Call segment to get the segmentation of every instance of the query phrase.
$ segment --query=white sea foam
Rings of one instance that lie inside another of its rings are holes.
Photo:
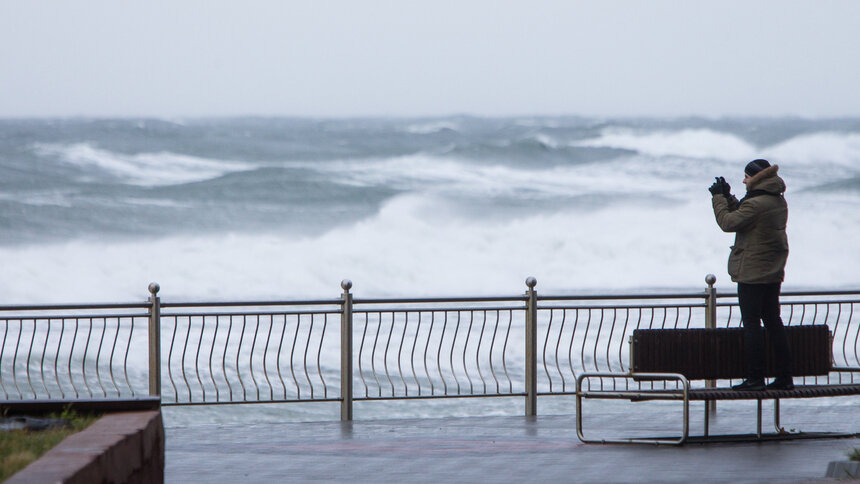
[[[209,159],[167,152],[142,153],[131,155],[100,149],[88,143],[66,144],[35,144],[32,149],[39,155],[55,157],[66,163],[87,168],[95,168],[108,175],[119,179],[128,184],[144,186],[175,185],[212,179],[228,173],[251,169],[251,165],[243,162]]]
[[[515,124],[518,126],[531,127],[539,127],[556,128],[561,125],[558,121],[554,120],[527,118],[515,120]]]
[[[557,149],[560,145],[558,141],[552,137],[545,134],[540,133],[536,135],[535,134],[534,139],[543,146],[547,148],[553,149]]]
[[[37,206],[70,207],[73,205],[68,198],[69,192],[64,190],[62,191],[33,191],[22,194],[20,193],[6,193],[0,192],[0,200],[12,201],[26,205]]]
[[[457,131],[459,128],[459,124],[452,121],[436,121],[432,122],[411,124],[405,128],[406,131],[413,134],[432,134],[446,130]]]
[[[860,172],[860,135],[852,133],[818,132],[799,136],[790,139],[762,149],[762,156],[780,165],[780,175],[786,179],[790,189],[799,190],[858,176]]]
[[[677,131],[660,131],[643,133],[627,129],[607,128],[599,137],[573,142],[574,146],[605,147],[627,149],[652,157],[679,157],[713,161],[736,162],[762,156],[775,162],[800,166],[812,166],[825,169],[831,164],[841,168],[860,169],[860,133],[818,132],[801,135],[769,146],[756,147],[739,137],[731,134],[705,129],[689,129]]]
[[[716,273],[721,290],[734,290],[724,270],[732,235],[719,232],[714,222],[708,197],[662,206],[612,206],[594,211],[565,211],[504,220],[487,220],[450,216],[454,208],[431,196],[407,195],[388,201],[377,215],[350,226],[342,226],[316,237],[302,237],[283,233],[179,236],[133,242],[75,241],[60,244],[0,247],[0,265],[5,269],[0,285],[3,303],[145,300],[149,281],[160,282],[165,300],[196,299],[236,299],[337,297],[340,279],[351,278],[360,296],[410,295],[521,294],[526,276],[537,276],[540,291],[555,293],[585,289],[701,288],[705,273]],[[860,218],[854,201],[795,196],[789,225],[790,253],[786,287],[860,287],[860,276],[851,269],[860,263],[855,241],[860,239]]]
[[[724,176],[732,185],[736,194],[742,196],[744,188],[742,182],[744,161],[701,159],[672,156],[661,158],[658,162],[646,155],[628,156],[597,164],[577,164],[535,167],[526,163],[516,166],[492,164],[479,164],[465,160],[424,155],[411,155],[384,159],[339,161],[305,166],[325,172],[330,179],[352,186],[384,186],[412,193],[483,199],[501,197],[525,200],[542,200],[592,195],[603,198],[628,195],[670,197],[690,200],[699,199],[716,176]],[[838,173],[807,163],[797,163],[787,160],[779,172],[786,180],[791,191],[839,179],[846,168],[838,164]],[[783,163],[777,156],[773,162]]]
[[[315,169],[325,171],[329,177],[341,183],[357,186],[384,186],[406,191],[423,193],[468,195],[475,198],[503,196],[517,198],[535,199],[581,195],[590,193],[611,194],[647,193],[649,188],[665,185],[659,170],[644,165],[641,159],[622,160],[616,163],[600,165],[573,165],[536,168],[525,164],[518,166],[479,164],[463,160],[422,155],[412,155],[401,157],[360,161],[352,160],[313,165]]]
[[[852,133],[819,132],[796,137],[768,148],[767,149],[775,158],[794,165],[810,165],[817,169],[827,170],[832,167],[849,168],[855,171],[860,170],[860,134]]]
[[[174,200],[151,198],[144,198],[128,197],[120,200],[122,202],[129,205],[146,206],[166,208],[191,208],[192,204],[185,202],[185,203]]]
[[[754,146],[737,136],[727,133],[706,129],[688,129],[673,131],[640,132],[628,129],[614,128],[606,128],[599,137],[573,142],[574,146],[618,148],[636,151],[641,154],[656,157],[672,156],[701,159],[724,160],[752,159],[759,153]]]

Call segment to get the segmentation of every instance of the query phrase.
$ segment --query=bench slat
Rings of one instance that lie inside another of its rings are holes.
[[[706,389],[691,389],[688,398],[692,401],[742,400],[803,398],[824,397],[833,397],[860,394],[860,384],[843,384],[839,385],[798,385],[792,390],[739,391],[728,388]],[[643,390],[636,396],[629,399],[633,401],[645,401],[657,398],[649,396],[650,392],[656,395],[664,395],[668,392],[674,392],[681,396],[682,390]]]

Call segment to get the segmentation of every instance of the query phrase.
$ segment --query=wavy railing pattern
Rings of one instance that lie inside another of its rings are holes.
[[[539,371],[538,390],[540,395],[575,394],[575,382],[578,375],[587,372],[626,372],[629,368],[629,338],[635,329],[686,328],[704,325],[705,303],[650,304],[642,302],[642,305],[607,304],[559,305],[548,308],[539,308],[538,341],[542,342],[539,348]],[[606,380],[611,386],[619,383],[614,380]]]
[[[83,306],[0,307],[0,390],[5,400],[48,399],[77,399],[122,398],[146,395],[146,369],[135,363],[133,352],[145,344],[149,316],[139,311],[144,305],[123,305]]]
[[[341,315],[338,300],[299,302],[246,302],[224,303],[186,303],[164,304],[161,316],[162,405],[187,405],[233,403],[267,403],[313,401],[335,401],[339,399],[337,384],[340,378],[338,370]]]
[[[523,330],[524,307],[500,307],[478,308],[453,306],[439,309],[355,310],[355,366],[358,379],[354,400],[481,396],[506,396],[522,394],[522,344],[515,346],[512,340],[520,341]]]
[[[535,367],[536,395],[574,395],[576,377],[583,372],[626,372],[629,368],[629,338],[637,328],[703,328],[709,307],[714,311],[716,327],[737,327],[741,324],[736,295],[719,294],[709,301],[707,292],[678,294],[536,296],[415,299],[350,299],[348,312],[346,298],[314,301],[277,301],[157,304],[153,302],[126,304],[0,307],[0,390],[5,400],[122,398],[146,395],[159,387],[164,405],[342,401],[343,377],[341,359],[352,356],[352,400],[369,400],[529,396],[529,367]],[[833,336],[833,363],[837,369],[827,376],[804,378],[804,383],[853,383],[860,378],[860,373],[839,370],[860,365],[860,291],[783,292],[782,315],[786,325],[827,324]],[[588,384],[631,387],[674,384],[594,378]],[[160,349],[160,384],[146,388],[151,373],[150,348]],[[341,347],[344,315],[351,317],[351,348]],[[529,326],[535,328],[533,361],[527,348]],[[157,319],[159,332],[153,341],[150,321]]]

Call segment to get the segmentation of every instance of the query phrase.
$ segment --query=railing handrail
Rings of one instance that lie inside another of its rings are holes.
[[[340,306],[343,301],[339,299],[314,299],[310,300],[280,300],[200,301],[162,302],[161,308],[203,308],[226,307],[264,307],[287,306]],[[684,293],[672,292],[661,293],[648,293],[545,295],[538,294],[537,301],[544,301],[635,300],[674,299],[707,299],[707,294],[703,292]],[[354,305],[415,304],[490,302],[526,301],[528,296],[522,295],[506,296],[429,297],[411,298],[354,298]],[[0,305],[0,312],[19,311],[48,311],[71,310],[145,309],[149,307],[149,302],[109,303],[68,303],[21,305]],[[782,291],[780,297],[795,297],[860,295],[860,288],[851,290],[842,290]],[[737,298],[737,294],[733,292],[721,292],[716,294],[717,298],[724,299]]]
[[[286,314],[291,315],[331,314],[337,314],[341,311],[337,308],[330,309],[306,310],[262,311],[256,311],[230,312],[226,311],[216,312],[176,312],[162,311],[161,315],[164,317],[202,317],[200,316],[215,317],[241,316],[243,315],[252,316],[267,316],[282,315]]]
[[[161,302],[161,308],[181,308],[198,307],[202,308],[213,307],[256,307],[289,306],[338,306],[342,303],[340,299],[320,299],[316,300],[270,300],[226,301],[195,301],[173,302]]]
[[[517,295],[515,296],[478,296],[456,297],[446,297],[442,296],[436,297],[406,298],[356,298],[353,304],[404,304],[415,303],[420,304],[470,302],[491,302],[526,301],[527,297],[523,295]]]
[[[602,309],[628,309],[645,308],[649,309],[672,308],[698,308],[705,307],[707,303],[704,302],[700,303],[686,303],[656,304],[647,305],[639,304],[633,304],[625,305],[621,304],[601,305],[563,305],[541,306],[539,308],[540,310],[561,309],[593,309],[597,310]]]
[[[680,293],[674,292],[669,292],[665,293],[633,293],[611,294],[546,295],[537,295],[538,301],[549,301],[556,300],[560,301],[579,300],[612,300],[635,299],[643,300],[652,299],[703,299],[707,298],[707,294],[703,292]]]
[[[780,305],[784,306],[791,305],[813,305],[817,304],[821,305],[826,304],[844,303],[844,304],[860,302],[860,299],[838,300],[787,300],[784,298],[780,298]],[[722,302],[716,305],[720,307],[733,306],[738,306],[738,302]]]
[[[835,296],[856,295],[860,296],[860,289],[854,289],[850,290],[820,290],[798,291],[780,291],[780,297],[797,297],[820,296]],[[722,293],[718,293],[716,297],[721,298],[737,298],[737,292],[724,292]]]
[[[425,307],[410,307],[388,307],[384,308],[380,307],[372,308],[357,308],[352,312],[357,313],[392,313],[390,312],[404,313],[408,312],[413,313],[443,312],[474,311],[510,311],[508,310],[520,311],[524,309],[524,306],[476,306],[472,307],[464,306],[447,306]]]
[[[41,314],[4,314],[0,311],[0,321],[14,321],[21,320],[25,321],[40,320],[59,320],[64,319],[68,320],[75,319],[84,320],[91,319],[148,318],[150,313],[89,313],[65,314],[61,313]]]
[[[145,301],[141,302],[127,303],[69,303],[49,304],[27,305],[0,305],[0,312],[13,311],[47,311],[70,310],[92,309],[96,310],[117,309],[145,309],[149,307],[149,303]]]

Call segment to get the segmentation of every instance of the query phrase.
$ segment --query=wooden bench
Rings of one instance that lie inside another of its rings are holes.
[[[578,376],[576,386],[577,404],[577,433],[581,441],[588,443],[629,443],[680,444],[690,442],[761,440],[853,436],[858,434],[786,432],[779,424],[779,400],[787,398],[831,397],[860,394],[860,383],[798,385],[792,390],[736,391],[729,388],[714,388],[714,380],[743,379],[746,375],[744,356],[744,330],[740,328],[721,328],[717,329],[636,329],[630,339],[630,371],[623,373],[604,372],[584,373]],[[681,400],[683,404],[683,431],[680,437],[631,438],[623,439],[590,439],[583,436],[583,398],[610,399],[626,399],[632,401],[665,400]],[[802,325],[786,327],[793,363],[793,377],[827,376],[832,372],[860,372],[860,368],[837,368],[832,366],[832,337],[826,325]],[[709,436],[709,416],[718,400],[756,400],[758,407],[757,430],[755,434]],[[689,433],[689,410],[691,401],[705,402],[704,435],[691,437]],[[774,400],[774,422],[776,433],[763,434],[761,428],[762,400]],[[773,377],[775,365],[765,331],[766,349],[768,347],[766,377]],[[603,379],[631,379],[635,383],[618,390],[618,385],[603,385]],[[691,387],[690,380],[705,380],[704,387]],[[600,385],[588,385],[593,379],[600,379]],[[643,387],[646,382],[654,383],[647,389]]]

